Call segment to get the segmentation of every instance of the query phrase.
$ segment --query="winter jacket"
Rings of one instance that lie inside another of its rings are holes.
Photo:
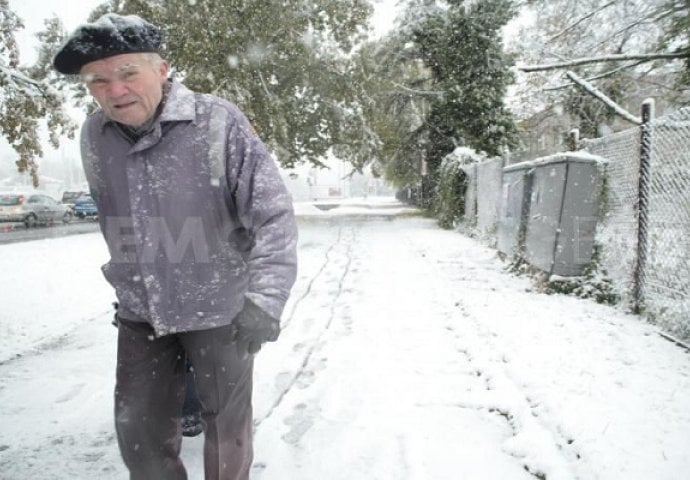
[[[126,319],[150,322],[157,335],[216,327],[228,324],[242,308],[246,296],[273,317],[279,319],[295,279],[297,230],[290,197],[273,160],[243,114],[233,104],[213,96],[195,93],[173,80],[161,112],[149,132],[133,144],[118,125],[98,110],[86,120],[81,133],[82,159],[92,195],[98,207],[100,224],[111,258],[102,268],[105,278],[114,287],[120,306],[119,315]]]

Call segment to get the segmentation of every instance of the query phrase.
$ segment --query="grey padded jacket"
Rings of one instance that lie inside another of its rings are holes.
[[[102,268],[105,278],[115,288],[122,318],[150,322],[158,336],[178,332],[218,327],[230,323],[248,298],[276,319],[280,317],[295,279],[297,231],[291,199],[275,163],[243,114],[231,103],[213,96],[193,92],[173,80],[162,110],[148,133],[133,144],[118,125],[98,110],[85,121],[81,134],[82,159],[92,195],[98,207],[100,224],[111,258]]]

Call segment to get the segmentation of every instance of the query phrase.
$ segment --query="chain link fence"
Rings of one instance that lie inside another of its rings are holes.
[[[602,138],[580,140],[578,148],[608,160],[595,242],[599,247],[599,267],[612,282],[623,303],[639,310],[668,333],[685,340],[690,339],[690,108]],[[508,163],[506,158],[494,158],[478,164],[462,167],[468,177],[465,211],[465,226],[486,243],[495,246],[495,234],[502,197],[502,168]]]
[[[651,159],[649,169],[649,191],[647,218],[647,245],[646,260],[641,273],[641,298],[644,309],[655,321],[674,334],[683,338],[690,338],[690,108],[650,122],[651,144]]]
[[[597,244],[602,246],[601,252],[600,265],[612,281],[616,289],[627,303],[633,304],[634,276],[636,263],[638,220],[637,208],[640,161],[640,132],[637,127],[605,137],[592,140],[583,140],[580,147],[593,154],[608,159],[603,194],[603,201],[600,210],[600,217],[595,240]]]
[[[596,241],[602,246],[602,264],[626,300],[637,305],[650,319],[675,336],[686,339],[690,337],[690,110],[686,110],[652,121],[640,128],[635,128],[599,139],[582,141],[580,146],[590,152],[608,159],[606,193]],[[649,163],[640,163],[643,140],[642,135],[647,135],[644,145],[649,151]]]
[[[674,114],[650,121],[639,128],[634,128],[598,139],[581,141],[580,148],[608,159],[605,192],[596,240],[602,248],[601,266],[605,269],[626,302],[637,307],[649,318],[668,332],[682,339],[690,339],[690,109],[684,109]]]

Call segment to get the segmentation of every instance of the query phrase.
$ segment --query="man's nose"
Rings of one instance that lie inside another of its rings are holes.
[[[108,95],[114,98],[118,98],[128,93],[128,89],[126,83],[120,80],[112,80],[109,85],[108,91]]]

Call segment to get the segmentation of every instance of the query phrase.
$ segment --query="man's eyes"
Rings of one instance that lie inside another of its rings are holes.
[[[138,75],[139,71],[137,70],[126,70],[128,71],[123,71],[118,74],[117,78],[122,81],[130,81],[134,79]],[[86,81],[89,85],[102,86],[109,84],[113,80],[109,78],[94,77]]]

